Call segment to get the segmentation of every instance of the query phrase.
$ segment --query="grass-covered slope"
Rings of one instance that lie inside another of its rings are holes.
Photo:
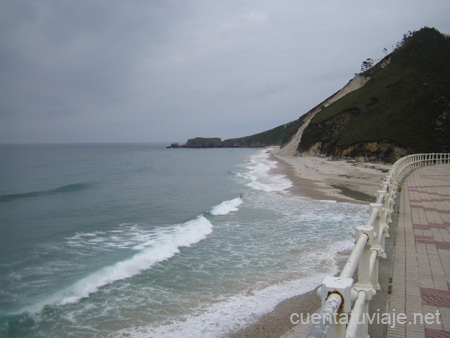
[[[303,123],[303,116],[302,118],[263,132],[249,136],[239,138],[229,139],[223,141],[223,147],[260,147],[278,145],[282,145],[288,142],[291,136],[293,136],[298,129]]]
[[[329,156],[338,156],[347,155],[354,156],[375,154],[375,156],[393,160],[395,149],[401,149],[405,153],[450,151],[450,38],[431,28],[424,28],[405,37],[402,45],[372,68],[361,74],[371,78],[363,87],[345,96],[321,111],[313,118],[303,134],[298,150],[303,153],[312,147]]]
[[[169,148],[211,148],[256,147],[276,146],[286,144],[304,122],[304,115],[300,119],[254,135],[244,137],[231,139],[227,139],[223,141],[219,138],[207,138],[199,137],[188,139],[185,145],[180,145],[177,143],[173,143]]]

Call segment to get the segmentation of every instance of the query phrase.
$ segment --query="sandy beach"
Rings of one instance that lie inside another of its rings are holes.
[[[391,166],[390,164],[367,162],[352,160],[332,160],[328,158],[284,156],[277,154],[278,149],[274,147],[271,151],[273,158],[278,164],[274,172],[285,175],[293,182],[293,187],[288,190],[293,194],[320,200],[333,200],[337,202],[368,203],[373,201],[376,193],[381,187],[382,182]],[[230,336],[234,338],[279,337],[284,336],[284,338],[297,337],[304,337],[309,330],[309,326],[294,325],[289,321],[292,313],[312,314],[320,308],[320,300],[316,293],[316,289],[305,294],[290,298],[282,302],[271,312],[263,316],[255,323]],[[341,268],[345,263],[348,253],[342,252],[338,258],[338,264]]]
[[[355,160],[333,160],[329,158],[283,156],[277,155],[277,150],[272,150],[272,156],[278,163],[278,172],[287,176],[295,185],[289,190],[293,193],[319,200],[334,200],[338,202],[352,202],[356,203],[365,202],[372,202],[384,179],[391,165],[382,163],[366,162]]]

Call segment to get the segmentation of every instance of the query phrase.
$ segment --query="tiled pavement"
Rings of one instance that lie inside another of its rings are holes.
[[[419,337],[435,338],[450,337],[450,165],[436,165],[418,169],[412,172],[403,183],[399,205],[399,212],[392,275],[392,286],[388,301],[389,317],[392,322],[387,328],[387,338],[406,337],[410,338]],[[395,316],[400,319],[394,321]],[[402,314],[406,314],[404,319]]]

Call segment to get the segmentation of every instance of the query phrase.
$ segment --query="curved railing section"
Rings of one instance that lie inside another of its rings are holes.
[[[385,240],[389,235],[389,225],[392,221],[392,214],[394,210],[396,195],[403,180],[412,171],[421,167],[438,164],[450,164],[450,153],[430,153],[428,154],[416,154],[403,157],[393,164],[380,188],[376,194],[376,202],[370,204],[369,218],[365,226],[357,226],[354,235],[356,239],[356,244],[341,272],[339,277],[326,277],[318,291],[322,304],[319,316],[312,327],[307,337],[313,338],[334,337],[339,338],[368,337],[368,320],[362,320],[364,316],[368,316],[369,303],[380,289],[378,278],[378,267],[380,258],[387,258],[385,251]],[[356,284],[353,277],[357,269],[357,279]]]

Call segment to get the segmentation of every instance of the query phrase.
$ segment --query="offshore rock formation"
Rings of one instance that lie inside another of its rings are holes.
[[[184,147],[189,148],[222,148],[223,146],[222,142],[220,138],[209,138],[195,137],[197,138],[188,139]]]
[[[166,148],[222,148],[223,144],[220,138],[206,138],[198,137],[196,138],[188,139],[188,140],[185,145],[181,145],[177,142],[174,142],[169,146]]]

